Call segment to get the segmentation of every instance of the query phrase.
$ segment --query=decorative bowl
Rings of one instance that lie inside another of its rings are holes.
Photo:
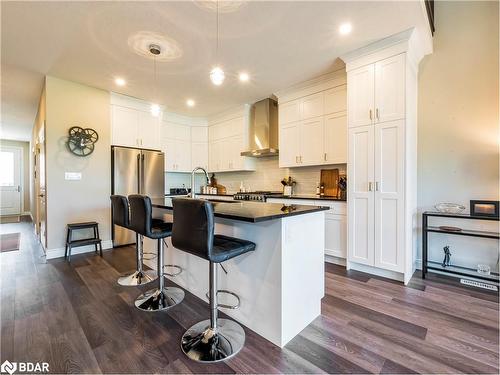
[[[437,211],[444,213],[457,214],[462,212],[467,208],[464,206],[459,204],[451,203],[440,203],[434,206]]]

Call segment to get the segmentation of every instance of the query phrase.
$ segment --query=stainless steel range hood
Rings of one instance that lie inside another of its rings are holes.
[[[278,156],[278,103],[274,100],[269,98],[260,101],[250,106],[249,113],[249,151],[241,152],[241,156],[260,157]]]

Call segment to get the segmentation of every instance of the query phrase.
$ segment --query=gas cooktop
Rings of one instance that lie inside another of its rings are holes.
[[[261,202],[265,202],[267,197],[282,196],[283,194],[282,192],[270,191],[255,191],[253,192],[240,192],[235,194],[234,197],[235,200],[256,201]]]

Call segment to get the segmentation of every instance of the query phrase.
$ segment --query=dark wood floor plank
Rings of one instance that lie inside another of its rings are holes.
[[[391,360],[387,359],[384,364],[380,372],[380,374],[413,374],[418,373],[406,367],[402,366],[401,365],[391,361]]]
[[[465,357],[458,353],[449,350],[441,346],[437,346],[429,342],[415,338],[411,336],[380,324],[375,323],[364,320],[355,320],[350,323],[350,326],[358,328],[373,335],[391,342],[396,345],[418,353],[424,357],[444,364],[454,369],[458,372],[473,373],[495,373],[496,369],[490,366],[475,360]]]
[[[417,337],[424,339],[427,333],[427,329],[418,325],[410,323],[405,321],[376,311],[342,299],[327,294],[324,298],[326,303],[333,305],[344,310],[350,314],[374,321],[387,326]]]
[[[321,329],[314,325],[310,325],[303,330],[300,335],[311,341],[316,343],[336,354],[345,358],[356,365],[361,367],[372,373],[379,373],[386,359],[372,352],[368,348],[357,345],[331,332]]]
[[[287,345],[287,349],[291,350],[301,357],[317,366],[326,372],[332,374],[343,373],[354,373],[358,374],[363,373],[368,373],[368,371],[343,357],[299,335]]]
[[[1,359],[49,362],[53,373],[278,373],[296,374],[339,373],[451,373],[467,372],[498,373],[499,366],[498,349],[498,293],[484,293],[480,290],[461,287],[456,280],[434,275],[423,281],[416,272],[408,286],[357,271],[348,271],[343,267],[325,263],[326,295],[322,302],[322,315],[283,348],[279,348],[246,328],[246,344],[239,354],[226,362],[214,364],[197,363],[186,357],[180,348],[181,335],[194,323],[209,318],[208,302],[187,292],[183,303],[166,312],[148,313],[137,310],[133,303],[140,293],[156,286],[124,287],[117,285],[117,277],[135,268],[135,248],[129,247],[104,251],[104,258],[92,253],[73,256],[71,264],[60,258],[46,262],[28,223],[0,224],[0,232],[7,230],[21,232],[20,251],[0,254]]]

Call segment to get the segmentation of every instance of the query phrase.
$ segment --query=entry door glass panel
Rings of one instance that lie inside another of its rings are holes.
[[[13,147],[5,147],[0,150],[0,215],[16,215],[20,214],[21,208],[21,150]]]

